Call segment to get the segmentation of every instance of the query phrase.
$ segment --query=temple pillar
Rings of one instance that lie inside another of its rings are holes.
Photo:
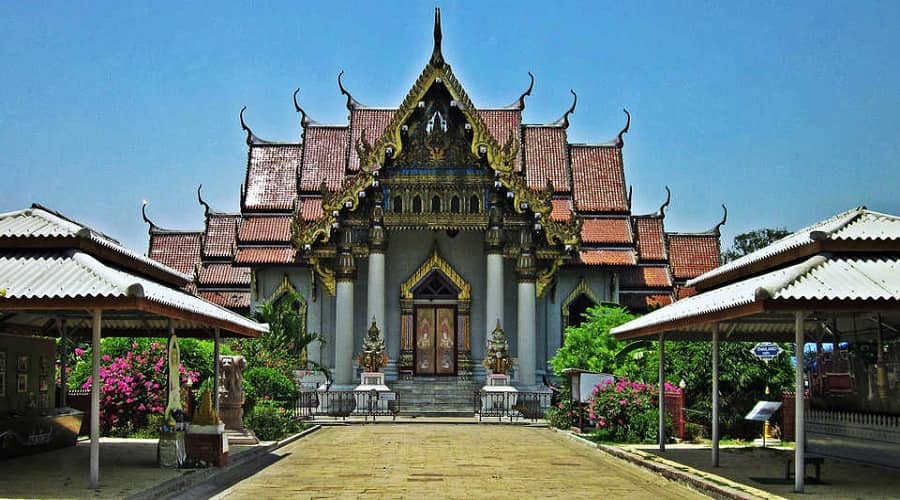
[[[516,268],[518,285],[517,343],[518,357],[518,384],[527,387],[536,385],[536,270],[530,231],[524,229],[521,233],[521,253],[518,259]]]
[[[336,286],[335,316],[335,346],[334,383],[340,385],[351,385],[354,381],[352,364],[354,353],[354,288],[356,273],[355,261],[352,252],[352,232],[348,229],[341,229],[335,268]]]
[[[504,299],[503,258],[502,253],[503,249],[502,232],[500,225],[502,221],[502,216],[496,197],[492,196],[490,201],[489,216],[489,227],[485,236],[486,266],[485,320],[484,331],[486,335],[494,329],[499,321],[502,329],[504,322]]]
[[[374,321],[379,330],[386,333],[385,317],[385,259],[386,241],[383,226],[377,225],[370,228],[369,235],[368,278],[367,287],[367,321]]]

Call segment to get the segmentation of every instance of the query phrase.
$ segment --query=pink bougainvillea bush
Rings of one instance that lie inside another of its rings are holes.
[[[657,403],[658,391],[657,386],[620,379],[614,382],[597,385],[592,392],[592,397],[588,405],[588,418],[595,427],[597,439],[621,442],[654,442],[658,437],[658,415]],[[679,387],[666,383],[666,392],[681,392]],[[671,435],[671,419],[667,416],[667,435]]]
[[[119,356],[102,355],[100,370],[100,419],[101,431],[108,435],[126,435],[147,425],[149,418],[153,415],[163,415],[167,401],[167,347],[163,344],[155,341],[144,345],[134,342],[131,350]],[[197,372],[188,370],[179,365],[182,385],[187,382],[196,383],[199,377]],[[82,387],[89,390],[92,383],[92,377],[88,376]],[[76,349],[76,356],[81,357],[90,355],[88,351]]]

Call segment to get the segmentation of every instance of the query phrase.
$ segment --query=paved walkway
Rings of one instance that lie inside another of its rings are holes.
[[[273,452],[280,460],[224,491],[217,498],[405,498],[470,498],[477,497],[536,498],[703,498],[693,491],[571,440],[549,429],[517,426],[425,425],[369,425],[328,427]]]

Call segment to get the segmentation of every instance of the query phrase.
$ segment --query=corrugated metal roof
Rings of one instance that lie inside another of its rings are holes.
[[[763,248],[732,261],[699,276],[687,282],[687,286],[703,286],[704,281],[745,268],[753,264],[800,247],[814,244],[813,233],[819,233],[815,236],[824,235],[827,239],[847,241],[852,240],[900,240],[900,218],[867,210],[863,207],[857,207],[802,229]]]
[[[171,275],[182,281],[190,281],[192,277],[177,271],[149,258],[122,246],[119,242],[90,227],[72,221],[36,205],[26,209],[0,214],[0,238],[63,238],[84,239],[98,245],[102,246],[127,258]]]
[[[869,259],[846,257],[831,258],[818,255],[797,264],[682,299],[673,304],[641,317],[611,330],[614,335],[622,335],[633,331],[715,313],[766,300],[808,300],[813,301],[834,300],[849,301],[882,300],[900,301],[900,276],[898,258]]]
[[[117,298],[136,297],[208,318],[229,322],[260,333],[268,331],[267,325],[257,323],[223,308],[177,289],[171,288],[146,278],[104,264],[85,252],[78,250],[9,251],[0,256],[0,285],[6,289],[5,299],[63,299],[86,298]],[[0,298],[0,309],[2,309],[4,298]]]

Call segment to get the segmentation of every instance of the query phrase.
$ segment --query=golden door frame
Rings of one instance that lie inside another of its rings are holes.
[[[450,303],[432,304],[436,307],[445,306],[454,306],[456,311],[455,337],[456,361],[456,375],[461,376],[470,375],[472,369],[470,343],[471,287],[439,253],[436,246],[427,260],[401,285],[400,305],[401,309],[401,350],[399,364],[401,370],[413,372],[415,368],[415,355],[416,301],[413,291],[434,272],[438,272],[458,289],[456,299]]]

